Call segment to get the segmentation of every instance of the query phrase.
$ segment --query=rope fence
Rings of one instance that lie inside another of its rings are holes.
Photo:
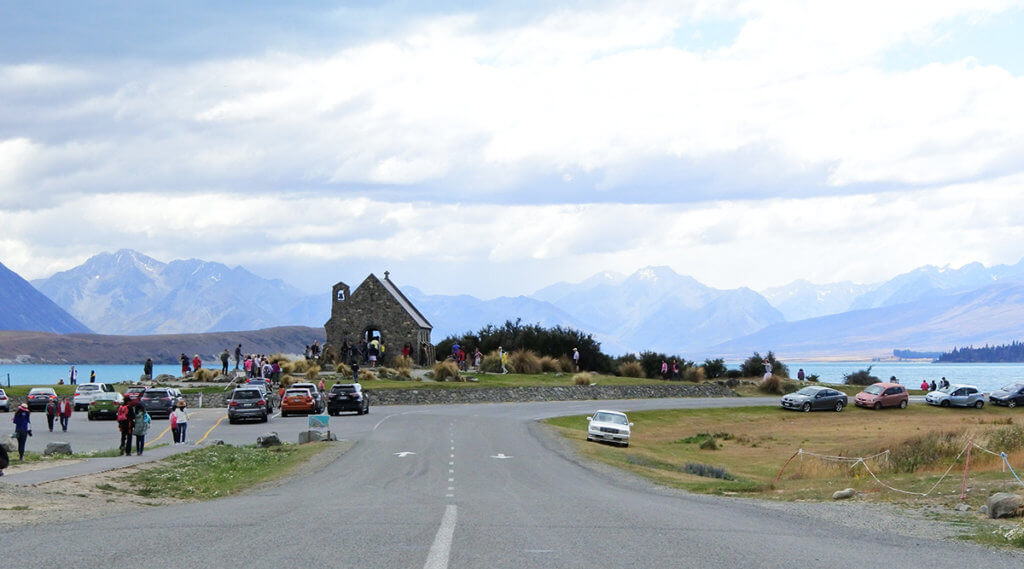
[[[1024,482],[1013,468],[1008,459],[1006,452],[995,452],[985,448],[969,440],[965,446],[943,474],[927,492],[919,492],[897,488],[880,479],[869,465],[868,461],[889,460],[890,450],[864,457],[849,457],[821,454],[799,449],[784,463],[775,480],[777,484],[790,463],[796,458],[805,456],[826,462],[848,464],[851,471],[859,466],[863,466],[865,470],[877,484],[889,490],[904,494],[925,497],[931,495],[950,474],[959,461],[966,456],[961,487],[961,500],[966,499],[967,481],[970,464],[971,449],[976,449],[1001,458],[1004,473],[1007,468],[1019,485],[1024,486]]]

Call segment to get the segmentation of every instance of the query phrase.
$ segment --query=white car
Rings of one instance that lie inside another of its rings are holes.
[[[110,393],[116,392],[112,385],[104,383],[86,383],[76,385],[76,390],[73,399],[73,406],[75,411],[82,410],[88,410],[90,404],[94,401],[97,394],[105,392]]]
[[[629,422],[626,414],[617,411],[599,410],[593,416],[586,418],[589,422],[587,438],[588,441],[605,441],[628,446],[633,423]]]
[[[3,389],[0,389],[0,408],[2,408],[4,412],[10,412],[10,401]]]

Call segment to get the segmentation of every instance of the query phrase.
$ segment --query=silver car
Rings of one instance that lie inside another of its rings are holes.
[[[605,441],[625,446],[629,445],[632,423],[628,421],[627,416],[622,412],[603,410],[599,410],[592,416],[587,418],[589,422],[587,438],[588,441]]]
[[[807,386],[794,393],[787,394],[780,399],[781,408],[808,412],[815,410],[833,410],[840,413],[848,403],[848,398],[846,394],[834,389],[822,386]]]
[[[930,392],[925,397],[926,403],[937,406],[946,407],[953,406],[983,408],[985,400],[985,394],[979,391],[977,387],[971,385],[953,384],[946,388]]]

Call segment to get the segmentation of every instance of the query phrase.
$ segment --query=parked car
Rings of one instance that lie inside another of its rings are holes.
[[[909,398],[909,394],[906,388],[901,384],[882,382],[873,384],[867,387],[855,396],[854,402],[857,407],[873,408],[877,410],[883,407],[897,407],[903,409],[908,405]]]
[[[318,412],[318,407],[312,393],[307,388],[293,388],[286,389],[281,402],[281,416],[284,417],[291,413],[299,413],[314,414]]]
[[[0,389],[0,408],[5,412],[10,412],[10,401],[3,389]]]
[[[1024,405],[1024,381],[1007,385],[993,392],[989,396],[989,402],[995,405],[1004,405],[1008,407],[1013,408],[1019,405]]]
[[[587,441],[605,441],[625,446],[629,445],[632,423],[629,422],[626,414],[618,411],[599,410],[592,416],[587,418],[589,423]]]
[[[129,402],[138,401],[147,388],[144,386],[130,386],[125,389],[123,396],[125,400]]]
[[[925,397],[926,404],[947,407],[953,406],[982,408],[984,406],[985,394],[979,391],[976,386],[959,384],[953,384],[946,388],[930,392]]]
[[[290,386],[290,388],[305,389],[309,390],[316,403],[316,408],[315,413],[321,413],[326,409],[326,404],[322,393],[318,389],[316,385],[312,383],[295,383]]]
[[[177,390],[166,388],[148,388],[143,392],[139,401],[146,411],[154,418],[168,418],[173,410],[179,396],[180,392],[176,393]]]
[[[849,401],[845,393],[823,386],[807,386],[796,392],[788,394],[782,397],[780,403],[783,408],[808,412],[814,410],[833,410],[840,413]]]
[[[120,393],[116,392],[101,392],[96,394],[88,407],[87,414],[88,420],[94,420],[105,417],[116,419],[118,409],[125,399]]]
[[[77,385],[75,394],[74,394],[72,403],[75,411],[84,409],[88,409],[95,396],[100,393],[110,393],[115,391],[114,386],[104,383],[86,383]]]
[[[233,424],[242,419],[257,419],[264,423],[269,420],[270,411],[265,393],[256,387],[240,387],[234,389],[228,401],[228,417],[229,423]]]
[[[359,414],[365,414],[369,413],[370,407],[369,395],[363,390],[361,384],[357,383],[338,383],[333,385],[327,394],[327,411],[329,415],[336,415],[341,412],[348,411],[353,411]]]
[[[266,401],[270,413],[273,413],[273,393],[269,382],[266,380],[255,378],[247,381],[242,387],[253,387],[261,390]]]
[[[51,400],[57,400],[58,397],[53,388],[31,388],[27,396],[27,406],[30,411],[44,411]]]

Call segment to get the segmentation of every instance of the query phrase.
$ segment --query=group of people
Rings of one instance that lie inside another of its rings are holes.
[[[245,357],[243,365],[247,379],[259,378],[269,381],[276,381],[280,378],[281,368],[279,362],[273,361],[266,354],[250,354]]]
[[[680,372],[680,367],[678,361],[673,359],[669,362],[662,360],[660,368],[660,375],[663,380],[677,380],[681,379]],[[578,369],[578,358],[574,358],[576,363],[577,371]],[[574,356],[579,354],[574,350]]]
[[[925,391],[932,391],[948,389],[950,385],[949,381],[944,377],[937,383],[934,379],[930,382],[927,380],[922,380],[920,388]]]
[[[347,338],[343,341],[340,352],[341,358],[351,364],[356,363],[361,363],[364,365],[368,365],[372,368],[376,367],[378,362],[382,362],[386,351],[386,346],[380,336],[372,336],[368,342],[365,338],[355,343],[350,343]]]
[[[179,360],[181,364],[181,368],[182,376],[186,376],[191,373],[199,370],[202,366],[202,361],[199,354],[195,354],[193,358],[189,360],[185,353],[180,353]]]
[[[68,397],[64,397],[59,401],[52,399],[48,402],[45,411],[47,419],[49,431],[53,433],[55,421],[59,419],[59,424],[65,433],[68,429],[69,420],[72,414],[73,407]]]
[[[452,354],[451,358],[455,361],[460,371],[469,371],[469,357],[464,347],[456,342],[452,346]],[[472,356],[472,365],[475,371],[479,371],[482,364],[483,355],[479,348],[474,348]]]
[[[15,437],[17,441],[19,461],[23,461],[28,437],[32,436],[32,431],[30,415],[30,411],[27,404],[22,403],[17,408],[12,418],[15,429]],[[45,412],[47,419],[49,431],[53,431],[55,423],[59,418],[59,423],[63,431],[67,432],[70,417],[74,408],[68,398],[64,397],[60,401],[52,400],[47,404]],[[4,475],[2,469],[7,467],[5,463],[0,469],[0,476]],[[6,460],[6,449],[4,448],[4,460]]]

